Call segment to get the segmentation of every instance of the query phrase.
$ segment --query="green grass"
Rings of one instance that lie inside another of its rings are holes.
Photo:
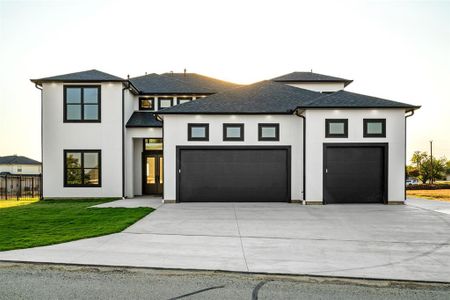
[[[91,206],[110,201],[105,199],[80,200],[44,200],[24,206],[20,206],[0,209],[0,251],[41,246],[71,241],[80,239],[105,235],[122,231],[129,226],[153,211],[153,208],[88,208]]]

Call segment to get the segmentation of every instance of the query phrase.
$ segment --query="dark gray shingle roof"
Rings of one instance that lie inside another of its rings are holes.
[[[160,75],[155,73],[129,79],[131,82],[141,93],[148,94],[212,94],[226,89],[225,86],[235,87],[234,84],[222,82],[219,80],[195,74],[195,76],[191,74],[189,77],[184,78],[178,74],[166,74]]]
[[[254,84],[212,95],[205,98],[186,103],[162,110],[157,114],[225,114],[229,113],[244,114],[261,113],[274,114],[291,113],[297,108],[309,109],[316,108],[396,108],[415,109],[420,107],[408,104],[369,96],[345,91],[340,91],[330,94],[324,94],[270,81],[263,81]]]
[[[162,122],[156,119],[156,117],[153,112],[152,112],[135,111],[132,115],[128,121],[126,125],[127,128],[140,127],[162,127]]]
[[[114,82],[125,81],[124,79],[104,72],[93,69],[89,70],[80,72],[72,73],[61,75],[48,77],[37,79],[31,79],[32,82],[39,84],[43,82],[59,81],[70,82],[106,82],[104,81]]]
[[[0,157],[0,164],[12,164],[31,165],[38,165],[42,164],[38,161],[28,158],[24,156],[13,155],[11,156],[6,156]]]
[[[352,82],[352,80],[331,76],[316,73],[310,72],[294,72],[287,74],[271,79],[272,81],[281,82],[343,82],[346,86]]]
[[[158,114],[204,113],[208,114],[221,113],[265,113],[282,114],[291,113],[296,107],[322,95],[320,93],[269,81],[262,81],[257,83],[223,92],[212,95],[205,98],[193,101],[162,110]]]
[[[376,108],[408,108],[415,109],[421,107],[404,103],[361,94],[341,90],[337,92],[329,94],[326,94],[318,98],[311,101],[305,106],[302,107],[309,108]]]
[[[164,73],[162,75],[177,79],[182,81],[188,84],[192,84],[195,86],[201,86],[205,88],[209,89],[215,92],[221,92],[242,86],[242,85],[237,84],[206,76],[195,73]]]

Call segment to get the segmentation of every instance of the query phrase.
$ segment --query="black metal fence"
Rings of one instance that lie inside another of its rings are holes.
[[[0,200],[7,200],[9,199],[14,200],[39,199],[41,196],[41,175],[0,175]]]

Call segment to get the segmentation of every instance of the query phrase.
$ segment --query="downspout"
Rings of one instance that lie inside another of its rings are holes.
[[[306,118],[305,116],[300,114],[298,109],[296,109],[295,112],[295,114],[303,119],[303,192],[302,190],[303,196],[303,204],[306,204]]]
[[[122,89],[122,198],[125,199],[125,118],[124,114],[125,106],[125,90],[129,90],[130,88],[130,84],[128,81],[128,84],[123,88]]]
[[[405,169],[404,174],[405,172],[404,185],[404,200],[405,202],[407,197],[406,192],[406,176],[407,158],[407,118],[408,118],[414,115],[415,111],[413,110],[405,112],[407,113],[410,112],[410,114],[409,115],[405,115],[405,134],[404,140],[405,158]]]
[[[44,166],[43,161],[43,88],[36,83],[35,82],[35,87],[40,90],[41,94],[41,176],[40,174],[41,179],[39,188],[40,190],[40,200],[44,199],[43,198],[43,170]]]

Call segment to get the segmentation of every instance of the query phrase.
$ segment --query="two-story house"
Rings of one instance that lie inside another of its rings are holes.
[[[74,197],[131,197],[148,194],[162,195],[165,202],[240,201],[301,202],[306,204],[357,203],[404,203],[406,131],[406,120],[419,106],[344,91],[350,80],[308,72],[295,72],[268,80],[243,86],[192,73],[149,74],[139,77],[125,79],[95,70],[81,72],[32,80],[42,92],[43,196],[47,198]]]

